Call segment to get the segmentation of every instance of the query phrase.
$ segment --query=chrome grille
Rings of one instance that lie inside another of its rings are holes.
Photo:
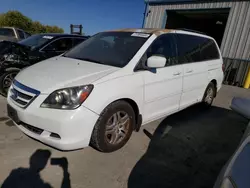
[[[23,108],[26,108],[40,93],[40,92],[34,89],[24,85],[15,80],[14,81],[11,87],[9,92],[9,96],[15,104]]]

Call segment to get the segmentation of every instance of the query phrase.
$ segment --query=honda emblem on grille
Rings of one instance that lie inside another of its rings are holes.
[[[12,89],[12,93],[11,98],[14,100],[16,100],[18,96],[18,92],[16,90]]]

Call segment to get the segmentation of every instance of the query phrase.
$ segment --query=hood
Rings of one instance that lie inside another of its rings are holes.
[[[15,79],[19,82],[27,86],[35,89],[40,91],[41,93],[48,94],[52,92],[57,89],[88,84],[90,84],[99,79],[111,73],[120,69],[120,68],[88,62],[88,61],[77,60],[60,56],[59,57],[55,57],[41,62],[27,68],[22,71],[17,75]]]
[[[26,52],[30,51],[30,47],[14,42],[10,41],[8,41],[2,40],[4,41],[0,41],[0,55],[2,55],[8,53],[18,53],[19,51]],[[17,50],[20,49],[22,50]]]

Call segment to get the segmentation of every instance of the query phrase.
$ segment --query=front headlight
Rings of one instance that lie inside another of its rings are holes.
[[[75,109],[79,107],[87,98],[91,92],[94,86],[92,85],[84,85],[86,86],[82,86],[67,88],[57,90],[50,94],[41,105],[41,107],[46,108],[65,109]]]

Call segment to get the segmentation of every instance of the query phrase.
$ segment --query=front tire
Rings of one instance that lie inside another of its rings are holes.
[[[12,71],[8,71],[4,73],[4,74],[0,76],[0,91],[3,96],[6,97],[9,89],[15,77],[18,73],[20,71],[13,70]]]
[[[135,114],[133,108],[127,102],[123,101],[116,101],[107,106],[101,114],[98,120],[97,120],[96,124],[92,133],[91,142],[90,142],[93,147],[100,151],[105,152],[112,152],[117,150],[124,146],[127,142],[131,136],[133,130],[135,126]]]
[[[205,107],[209,107],[211,106],[216,95],[216,91],[215,86],[211,81],[207,87],[203,97],[202,103],[203,103]]]

